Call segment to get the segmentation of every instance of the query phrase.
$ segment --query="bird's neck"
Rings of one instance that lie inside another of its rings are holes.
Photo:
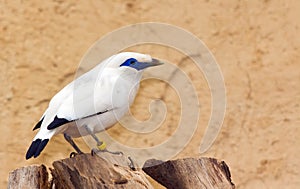
[[[142,77],[142,72],[144,71],[138,71],[126,69],[127,70],[123,70],[123,72],[121,74],[123,79],[129,81],[129,82],[133,82],[135,83],[140,81]]]

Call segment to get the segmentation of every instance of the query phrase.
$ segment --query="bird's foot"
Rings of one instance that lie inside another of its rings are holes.
[[[123,155],[123,152],[119,151],[115,151],[115,152],[107,150],[106,145],[106,143],[102,141],[98,146],[97,144],[97,148],[93,148],[91,151],[91,154],[92,156],[98,153],[99,152],[106,152],[117,155]]]
[[[78,152],[80,153],[76,152],[71,152],[70,154],[70,158],[72,158],[78,155],[83,154],[83,152]]]
[[[97,148],[93,148],[91,151],[91,155],[93,156],[98,153],[102,153],[105,152],[110,153],[116,155],[123,155],[123,152],[119,151],[110,151],[106,149],[102,150],[100,150]]]
[[[105,148],[105,152],[106,152],[116,155],[123,155],[123,152],[119,151],[110,151],[106,149]]]

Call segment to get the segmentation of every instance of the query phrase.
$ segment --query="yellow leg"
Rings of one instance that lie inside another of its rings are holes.
[[[104,141],[100,141],[96,135],[86,126],[85,127],[89,134],[93,137],[97,144],[97,149],[95,150],[99,150],[101,152],[106,152],[114,154],[124,155],[123,154],[122,152],[112,152],[106,149],[107,146],[105,142]],[[96,151],[92,150],[92,154],[96,153]]]

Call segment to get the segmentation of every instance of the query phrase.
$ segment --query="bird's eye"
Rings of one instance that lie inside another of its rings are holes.
[[[132,60],[129,62],[131,66],[132,65],[133,65],[137,62],[134,60]]]

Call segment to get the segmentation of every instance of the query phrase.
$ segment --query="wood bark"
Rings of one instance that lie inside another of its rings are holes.
[[[51,171],[53,178],[53,188],[84,188],[88,189],[95,188],[99,189],[106,188],[129,188],[144,189],[148,189],[152,188],[144,173],[140,170],[136,170],[131,167],[131,163],[129,159],[123,156],[118,155],[114,155],[106,153],[100,153],[101,157],[97,155],[92,156],[89,154],[84,154],[76,156],[72,158],[56,161],[53,164],[53,168]]]
[[[44,189],[48,188],[48,173],[46,167],[43,165],[33,165],[25,167],[19,168],[11,172],[10,172],[9,176],[8,189],[21,189],[25,188],[36,189]]]
[[[231,181],[231,177],[230,172],[228,167],[224,161],[219,162],[215,159],[211,158],[202,158],[198,159],[190,158],[182,159],[163,162],[155,159],[147,160],[143,167],[144,172],[145,172],[155,180],[164,186],[170,189],[189,189],[193,188],[202,189],[234,189],[235,187]]]
[[[107,153],[101,153],[97,155],[84,154],[69,158],[53,162],[53,168],[50,167],[52,178],[49,182],[47,168],[43,165],[34,165],[16,169],[9,174],[8,189],[28,188],[36,189],[79,188],[123,188],[152,189],[153,187],[147,179],[145,173],[140,169],[135,168],[132,161],[123,155],[115,155]],[[234,185],[231,181],[231,177],[227,165],[223,162],[219,162],[215,159],[209,158],[202,158],[198,159],[191,158],[175,160],[165,162],[157,160],[148,160],[142,169],[155,180],[167,188],[185,189],[186,188],[200,188],[213,189],[211,188],[233,189]]]

